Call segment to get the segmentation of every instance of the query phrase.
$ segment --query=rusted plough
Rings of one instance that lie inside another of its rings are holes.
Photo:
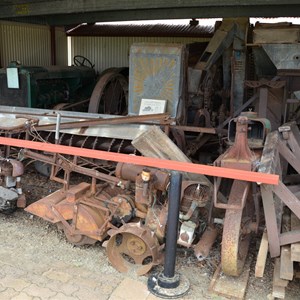
[[[229,199],[235,199],[226,204],[221,204],[215,199],[215,205],[225,205],[223,208],[239,217],[238,224],[230,231],[225,228],[223,239],[227,238],[226,232],[235,237],[232,242],[224,243],[223,267],[225,272],[238,275],[243,265],[239,257],[241,246],[245,257],[247,245],[241,237],[248,236],[249,232],[258,228],[247,208],[252,202],[245,200],[250,192],[250,182],[276,183],[277,177],[273,175],[266,175],[253,172],[255,165],[256,157],[247,147],[248,117],[241,117],[236,120],[236,141],[229,151],[216,162],[216,166],[209,166],[151,158],[80,148],[21,140],[0,138],[0,143],[17,147],[25,147],[19,155],[53,165],[52,178],[62,183],[64,188],[28,206],[26,210],[51,222],[63,229],[68,240],[75,245],[90,244],[108,239],[106,245],[108,256],[113,266],[122,272],[134,271],[139,275],[144,274],[162,261],[168,206],[169,169],[202,174],[214,176],[231,178],[235,181]],[[179,221],[178,244],[191,248],[197,236],[201,238],[195,248],[196,257],[202,258],[206,256],[216,236],[211,209],[213,204],[210,200],[212,193],[211,185],[207,183],[188,179],[182,182],[182,189]],[[88,157],[100,160],[119,161],[113,174],[105,174],[97,170],[77,164],[79,157]],[[71,171],[81,173],[92,178],[91,183],[84,182],[72,187],[69,181]],[[224,224],[229,228],[234,219],[226,212]],[[226,261],[226,253],[230,247],[236,252],[235,256]],[[263,127],[257,132],[265,132],[265,128],[259,120],[252,120],[252,128],[257,128],[257,122]],[[57,170],[64,170],[65,174],[63,179],[57,176]],[[208,224],[207,230],[202,234],[201,224]],[[219,199],[224,199],[218,191],[219,182],[215,192]],[[241,153],[238,160],[230,155],[233,153]],[[233,170],[232,160],[241,167]],[[43,151],[38,153],[27,148]],[[257,134],[256,140],[263,138]],[[232,195],[238,193],[238,198]],[[239,149],[245,149],[242,153]],[[235,265],[231,266],[233,260]]]
[[[223,223],[222,250],[221,256],[223,272],[228,275],[237,276],[241,274],[247,256],[251,232],[257,232],[260,219],[259,208],[259,204],[256,183],[239,180],[234,180],[229,191],[228,186],[230,183],[228,181],[222,186],[221,177],[215,177],[214,182],[214,207],[226,210]],[[270,128],[269,120],[263,119],[259,119],[254,113],[246,113],[233,121],[229,125],[229,142],[234,144],[222,155],[215,161],[215,165],[228,168],[252,171],[256,171],[260,158],[265,137]],[[218,191],[223,189],[225,194],[229,194],[227,203],[218,202]]]

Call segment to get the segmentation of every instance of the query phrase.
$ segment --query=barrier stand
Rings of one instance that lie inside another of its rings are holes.
[[[190,284],[187,278],[181,274],[175,273],[176,255],[177,237],[178,233],[179,213],[180,200],[182,175],[177,172],[172,172],[171,177],[169,197],[169,203],[167,224],[166,243],[164,266],[163,272],[150,276],[148,280],[148,288],[151,293],[158,297],[165,298],[178,298],[186,294],[190,288]]]

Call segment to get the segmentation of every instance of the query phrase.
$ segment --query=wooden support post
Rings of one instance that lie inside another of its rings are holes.
[[[255,269],[255,277],[263,277],[265,267],[268,251],[268,240],[267,231],[265,230],[262,236],[261,242],[257,258]]]
[[[294,261],[300,262],[300,242],[296,243],[291,244],[291,260]],[[300,230],[300,221],[298,217],[292,212],[291,213],[291,229],[292,231],[296,230]]]
[[[285,295],[285,288],[288,284],[289,281],[280,278],[280,259],[276,257],[275,261],[273,277],[273,294],[272,292],[273,297],[277,298],[284,299]]]
[[[273,190],[264,185],[261,185],[261,188],[262,200],[265,214],[266,226],[268,234],[269,246],[271,257],[276,257],[280,255],[279,229],[279,228],[276,216],[277,216],[273,194]]]
[[[293,262],[291,259],[291,247],[290,245],[286,245],[281,247],[280,266],[280,278],[283,279],[288,280],[292,280],[294,275]],[[291,222],[290,212],[283,214],[282,221],[282,232],[289,232],[291,228],[290,220]]]

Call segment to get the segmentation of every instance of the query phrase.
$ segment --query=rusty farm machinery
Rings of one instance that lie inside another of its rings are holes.
[[[181,186],[177,243],[186,248],[194,247],[194,252],[198,259],[205,259],[218,234],[215,222],[214,209],[219,207],[225,209],[222,249],[222,266],[225,274],[237,276],[241,273],[248,252],[250,233],[258,231],[259,217],[259,205],[256,182],[276,185],[277,179],[276,175],[263,174],[256,172],[264,140],[269,128],[268,121],[245,114],[231,121],[230,127],[232,146],[211,166],[192,164],[187,158],[158,126],[146,125],[147,129],[131,142],[141,154],[145,149],[153,154],[146,157],[86,148],[91,142],[83,142],[83,148],[45,142],[42,134],[37,134],[34,128],[39,126],[33,118],[25,120],[22,127],[5,129],[8,137],[0,138],[2,145],[7,145],[5,152],[13,151],[15,147],[22,148],[18,153],[19,158],[32,159],[52,166],[50,178],[64,184],[61,189],[28,206],[25,210],[55,224],[64,231],[68,240],[75,245],[92,244],[98,241],[104,242],[109,260],[116,269],[122,272],[134,271],[139,275],[147,273],[154,265],[162,263],[167,223],[167,214],[170,201],[169,196],[170,170],[182,171],[184,175]],[[73,171],[91,177],[90,182],[83,182],[74,186],[70,185],[70,175]],[[221,176],[233,181],[232,187],[228,189],[230,182],[226,182],[225,186],[220,182]],[[35,134],[34,140],[14,138],[21,135],[29,137]],[[104,161],[109,161],[115,168],[109,170],[107,165],[105,169]],[[214,184],[204,175],[217,176]],[[62,169],[64,176],[57,176]],[[172,160],[164,160],[164,155]],[[206,230],[200,229],[204,223]],[[250,145],[255,151],[248,146],[248,139]]]
[[[0,198],[1,210],[12,211],[16,206],[25,207],[25,200],[21,188],[22,160],[34,160],[37,169],[62,185],[61,189],[29,205],[25,210],[54,224],[63,230],[68,241],[76,245],[93,244],[99,241],[105,246],[109,261],[119,272],[134,272],[139,275],[147,274],[153,266],[164,263],[168,234],[170,206],[177,201],[179,207],[171,217],[176,223],[172,235],[177,245],[192,249],[199,260],[205,259],[218,235],[222,230],[221,255],[221,270],[225,275],[238,277],[243,272],[252,235],[261,233],[266,227],[256,265],[256,277],[262,277],[268,248],[272,257],[276,258],[276,277],[273,294],[282,296],[282,290],[293,277],[292,262],[300,262],[299,233],[300,204],[298,198],[300,181],[299,174],[300,133],[297,126],[299,94],[300,87],[298,78],[299,44],[290,38],[283,47],[271,31],[276,30],[282,38],[287,31],[298,37],[299,27],[281,25],[274,28],[261,25],[251,28],[252,39],[249,43],[249,25],[247,19],[223,20],[193,69],[190,65],[184,45],[136,44],[131,49],[129,77],[128,116],[99,115],[99,91],[94,93],[93,111],[88,113],[0,107],[1,181]],[[172,198],[172,175],[182,173],[182,178],[178,183],[177,200]],[[70,180],[72,173],[84,174],[87,180],[73,186]],[[254,64],[256,71],[256,81],[248,72]],[[283,50],[289,54],[286,60],[279,57]],[[282,217],[286,211],[292,221]],[[247,64],[250,58],[254,60],[253,64]],[[105,77],[114,76],[109,71]]]

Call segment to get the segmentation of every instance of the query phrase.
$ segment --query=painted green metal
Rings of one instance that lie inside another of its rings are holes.
[[[49,67],[42,67],[24,66],[13,63],[8,67],[16,67],[18,71],[19,83],[19,88],[8,88],[7,83],[7,69],[5,68],[0,70],[0,105],[8,105],[38,108],[51,108],[60,103],[74,103],[89,98],[92,92],[96,82],[96,75],[94,69],[80,66],[64,67],[53,66]]]

